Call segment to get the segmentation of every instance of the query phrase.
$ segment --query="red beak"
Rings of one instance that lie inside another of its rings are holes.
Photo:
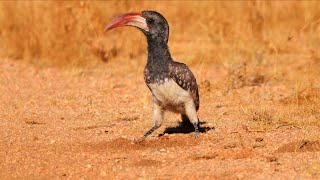
[[[141,29],[147,31],[149,31],[149,29],[147,25],[146,20],[145,18],[141,16],[141,13],[132,12],[130,13],[124,14],[119,16],[115,18],[106,26],[105,31],[107,31],[111,29],[123,26],[133,26]]]

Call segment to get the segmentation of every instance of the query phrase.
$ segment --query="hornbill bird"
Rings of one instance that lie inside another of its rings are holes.
[[[141,30],[146,37],[148,46],[147,48],[148,52],[148,56],[147,63],[144,70],[144,79],[146,84],[152,93],[153,101],[153,117],[154,125],[150,130],[145,133],[144,138],[147,138],[150,134],[161,126],[165,111],[170,111],[181,114],[183,120],[182,124],[190,123],[191,122],[195,130],[194,135],[195,137],[199,137],[199,128],[198,126],[199,122],[197,114],[199,107],[199,99],[198,86],[195,77],[188,67],[184,64],[173,60],[168,48],[169,26],[165,18],[160,13],[153,11],[143,11],[139,13],[134,12],[121,15],[112,20],[106,27],[105,31],[111,30],[111,29],[123,26],[133,26]]]

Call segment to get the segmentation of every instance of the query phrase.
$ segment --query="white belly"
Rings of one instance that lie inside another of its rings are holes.
[[[164,82],[165,83],[159,84],[161,85],[154,83],[155,84],[150,84],[148,85],[150,88],[153,94],[155,99],[158,101],[159,105],[168,110],[179,113],[185,113],[185,103],[191,100],[192,100],[192,98],[190,92],[183,89],[174,81],[170,79],[170,80],[166,78]]]

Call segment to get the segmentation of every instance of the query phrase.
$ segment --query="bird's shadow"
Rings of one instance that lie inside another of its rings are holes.
[[[158,135],[161,136],[163,136],[165,134],[177,134],[179,133],[186,134],[194,132],[194,128],[192,124],[184,124],[181,122],[178,123],[180,124],[174,127],[167,127],[162,134]],[[211,130],[213,130],[216,128],[212,127],[206,126],[207,123],[202,121],[203,122],[199,122],[199,132],[201,133],[205,133]]]

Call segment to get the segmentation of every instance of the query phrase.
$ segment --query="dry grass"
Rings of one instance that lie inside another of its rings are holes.
[[[274,113],[266,109],[259,109],[255,108],[257,109],[250,109],[244,112],[247,116],[247,119],[250,121],[252,121],[258,124],[258,126],[265,129],[270,127],[276,123],[275,121]]]
[[[252,61],[258,64],[271,60],[266,58],[266,54],[299,53],[308,54],[315,58],[319,58],[318,50],[320,41],[318,34],[320,33],[319,23],[320,13],[320,4],[316,2],[263,2],[259,1],[245,2],[170,2],[166,1],[160,2],[137,1],[105,2],[63,2],[45,2],[33,1],[29,2],[0,2],[1,48],[1,56],[28,60],[37,65],[45,64],[62,66],[69,65],[79,65],[123,59],[137,59],[141,56],[145,57],[145,44],[143,35],[132,28],[117,30],[104,34],[103,30],[105,25],[115,16],[130,11],[140,11],[146,9],[156,10],[164,14],[171,26],[170,46],[176,59],[182,59],[189,64],[208,63],[214,63],[221,62],[229,64]]]
[[[240,112],[239,116],[248,121],[248,124],[253,124],[254,127],[260,129],[271,129],[278,128],[284,126],[294,127],[302,129],[307,129],[310,127],[320,127],[320,95],[320,89],[316,88],[312,88],[297,92],[293,91],[289,94],[284,97],[276,98],[277,94],[281,94],[281,92],[274,92],[270,90],[270,92],[264,93],[264,92],[259,95],[254,93],[248,92],[249,95],[247,95],[248,99],[240,103]],[[242,89],[237,91],[243,91]]]

